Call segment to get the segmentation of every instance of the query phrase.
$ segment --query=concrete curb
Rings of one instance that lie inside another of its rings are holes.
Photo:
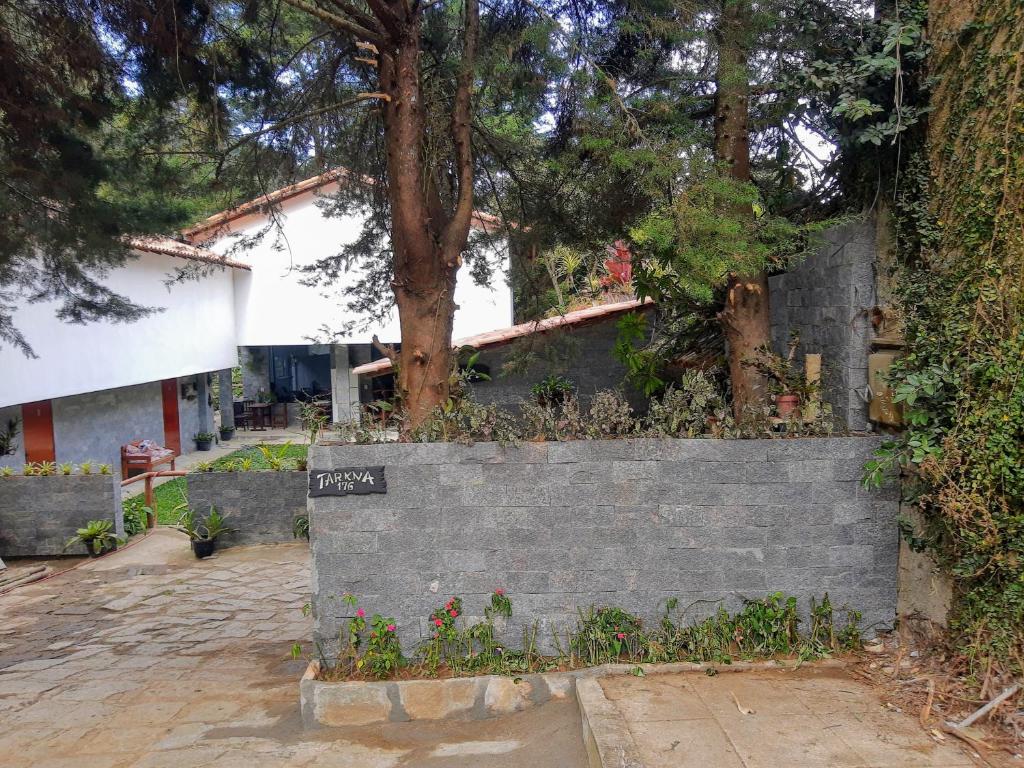
[[[800,665],[773,661],[759,662],[739,662],[729,665],[687,663],[683,662],[653,665],[610,664],[564,672],[526,674],[514,677],[493,675],[454,678],[389,681],[350,681],[334,682],[318,680],[321,668],[320,662],[312,661],[300,681],[300,705],[303,724],[308,728],[345,726],[418,720],[482,720],[524,710],[550,701],[579,695],[579,683],[605,676],[633,674],[640,668],[645,675],[703,672],[713,668],[718,672],[793,669]],[[596,694],[603,698],[599,685],[596,692],[590,689],[589,701],[594,702],[593,720],[588,727],[588,716],[580,699],[585,734],[598,721],[600,733],[615,731],[608,719],[610,715],[600,705]],[[816,662],[816,667],[842,667],[842,661],[828,659]],[[614,762],[608,764],[623,768],[632,764]]]
[[[612,702],[607,699],[598,679],[579,679],[576,684],[576,693],[581,716],[584,743],[587,754],[589,768],[645,768],[639,750],[624,718]]]

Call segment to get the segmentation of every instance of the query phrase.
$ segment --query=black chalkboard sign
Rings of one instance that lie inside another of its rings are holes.
[[[383,465],[372,467],[353,467],[330,470],[310,470],[309,475],[309,497],[357,495],[376,493],[386,493],[386,482]]]

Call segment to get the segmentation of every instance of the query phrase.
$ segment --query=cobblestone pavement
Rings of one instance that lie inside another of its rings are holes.
[[[291,644],[311,636],[310,621],[301,614],[309,593],[309,551],[304,544],[231,548],[206,561],[194,560],[182,535],[162,528],[117,554],[0,596],[0,764],[5,768],[159,768],[295,766],[348,766],[364,768],[399,766],[582,766],[581,740],[576,707],[547,707],[494,721],[427,727],[415,723],[310,732],[302,730],[298,710],[298,681],[306,662],[290,659]]]

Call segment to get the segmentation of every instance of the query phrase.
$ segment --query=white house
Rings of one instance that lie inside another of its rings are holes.
[[[384,322],[369,322],[350,311],[340,285],[326,289],[302,284],[310,277],[299,269],[338,253],[341,247],[357,239],[363,224],[360,216],[329,217],[318,202],[330,198],[348,178],[344,170],[336,170],[286,187],[207,219],[184,233],[190,242],[249,265],[251,270],[234,276],[236,340],[240,350],[245,396],[253,399],[266,392],[278,399],[330,397],[335,422],[346,420],[358,413],[359,403],[389,394],[389,380],[377,380],[375,393],[366,382],[362,391],[351,369],[380,357],[370,342],[375,334],[385,344],[401,342],[396,308]],[[476,285],[466,269],[459,272],[455,298],[454,338],[504,327],[512,323],[512,293],[507,280],[508,260],[504,245],[489,255],[490,263],[500,265],[490,286]],[[500,222],[484,214],[476,214],[472,225],[478,229],[497,228]],[[352,284],[365,274],[358,266],[346,275],[345,284]],[[272,214],[281,228],[266,232]],[[326,343],[325,328],[336,334]],[[239,250],[239,242],[252,243],[246,250]]]
[[[133,259],[104,277],[104,283],[135,302],[162,310],[131,324],[68,325],[57,320],[54,303],[21,304],[14,318],[38,356],[30,360],[8,345],[0,348],[0,434],[16,419],[19,433],[10,454],[0,457],[0,466],[47,460],[117,462],[121,445],[135,439],[149,438],[180,452],[191,450],[195,433],[213,430],[213,415],[208,392],[211,375],[228,372],[242,361],[245,396],[274,395],[281,399],[330,398],[335,419],[347,419],[360,402],[375,396],[368,388],[361,392],[351,369],[376,358],[369,342],[375,333],[385,343],[400,343],[396,310],[385,323],[357,324],[351,332],[315,343],[322,328],[341,329],[360,319],[349,312],[341,293],[303,285],[299,267],[334,253],[361,231],[358,217],[328,217],[316,201],[335,191],[343,174],[333,172],[287,187],[207,219],[183,234],[188,243],[169,238],[133,238]],[[456,291],[456,337],[508,326],[512,316],[511,292],[504,275],[497,275],[491,287],[477,286],[463,269]],[[235,251],[236,237],[263,230],[273,209],[288,248],[277,249],[270,234],[247,251]],[[212,266],[200,279],[168,282],[185,259]],[[479,228],[496,224],[483,214],[474,221]],[[507,268],[507,258],[496,252],[493,257]],[[355,271],[344,281],[359,279]]]

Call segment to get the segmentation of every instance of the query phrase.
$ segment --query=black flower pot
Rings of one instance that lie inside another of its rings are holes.
[[[192,540],[192,548],[196,558],[201,559],[209,557],[213,554],[215,547],[215,540],[211,539],[207,540]]]
[[[195,440],[196,444],[197,450],[202,451],[210,451],[212,447],[212,440]]]
[[[232,440],[235,435],[235,428],[226,430],[224,429],[220,430],[220,439],[224,441],[228,441]]]

